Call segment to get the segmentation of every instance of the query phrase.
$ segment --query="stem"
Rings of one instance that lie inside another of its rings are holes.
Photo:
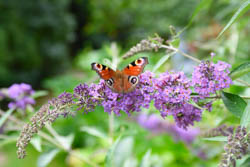
[[[215,96],[204,97],[206,98],[217,99],[222,97],[219,95]],[[250,99],[250,96],[240,96],[241,98],[246,99]],[[199,97],[201,96],[195,95],[191,95],[191,97]]]
[[[245,81],[240,79],[236,79],[236,81],[248,87],[250,87],[250,84],[249,83]]]
[[[161,48],[163,48],[177,52],[178,52],[182,55],[198,63],[202,62],[198,59],[192,56],[185,53],[178,49],[171,46],[163,45],[161,45]]]
[[[109,130],[110,144],[114,143],[113,142],[113,138],[114,126],[114,114],[112,111],[109,117]]]

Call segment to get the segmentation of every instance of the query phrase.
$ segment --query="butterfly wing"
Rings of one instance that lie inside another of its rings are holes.
[[[123,78],[123,93],[127,93],[133,91],[138,83],[139,83],[139,79],[138,75],[139,75],[143,72],[144,68],[148,63],[148,58],[146,57],[142,57],[138,59],[129,64],[127,67],[122,70]]]
[[[92,63],[91,66],[92,66],[92,70],[95,70],[100,77],[105,80],[107,80],[111,78],[115,75],[115,71],[108,67],[104,65],[96,63]]]
[[[137,76],[143,72],[144,68],[148,63],[148,58],[146,57],[142,57],[130,63],[127,67],[123,69],[123,73],[129,76]]]

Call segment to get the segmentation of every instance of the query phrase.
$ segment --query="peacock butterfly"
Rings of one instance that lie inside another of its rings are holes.
[[[128,93],[134,90],[136,86],[139,82],[139,78],[138,75],[140,75],[143,71],[144,67],[148,64],[148,58],[146,57],[142,57],[138,59],[129,64],[129,65],[122,70],[123,71],[117,70],[115,71],[108,67],[104,65],[96,63],[92,63],[91,65],[93,70],[95,70],[101,78],[105,80],[105,84],[114,92],[119,93]]]

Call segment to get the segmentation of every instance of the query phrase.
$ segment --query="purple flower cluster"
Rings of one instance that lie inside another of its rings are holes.
[[[169,114],[172,114],[172,110],[180,106],[184,103],[190,99],[191,90],[190,87],[190,82],[183,72],[179,72],[173,73],[166,72],[162,74],[161,73],[160,77],[154,80],[154,86],[156,91],[154,95],[155,103],[155,107],[161,112],[162,116],[165,116]]]
[[[35,104],[35,100],[30,96],[35,92],[29,84],[22,83],[20,84],[14,84],[8,88],[7,93],[8,97],[14,101],[9,103],[8,106],[10,108],[18,108],[24,110],[26,109],[27,105],[31,104],[31,105]]]
[[[149,105],[153,98],[153,92],[154,92],[152,80],[154,74],[148,71],[139,76],[140,80],[139,84],[138,84],[136,89],[130,93],[124,94],[113,93],[109,88],[105,87],[104,92],[105,96],[104,99],[101,104],[104,108],[104,111],[110,113],[113,111],[115,114],[120,115],[120,111],[126,112],[129,116],[132,112],[136,111],[137,112],[141,111],[141,107],[145,108],[149,108]]]
[[[74,90],[74,94],[64,93],[57,98],[61,101],[61,104],[65,104],[69,103],[78,105],[78,109],[83,109],[86,113],[94,110],[96,106],[102,106],[105,112],[109,113],[113,112],[117,115],[120,115],[121,110],[129,115],[134,112],[140,112],[142,108],[149,108],[151,102],[154,101],[155,108],[161,112],[162,117],[164,117],[172,115],[178,127],[185,129],[189,126],[194,124],[195,121],[200,121],[202,117],[202,112],[206,109],[211,111],[212,102],[204,103],[200,102],[204,96],[204,92],[214,93],[215,91],[229,86],[232,82],[228,75],[229,71],[228,72],[229,65],[223,62],[219,62],[216,64],[209,62],[202,62],[195,70],[193,74],[193,81],[191,81],[185,76],[183,72],[166,72],[162,74],[157,78],[155,78],[153,72],[146,71],[139,76],[140,81],[135,90],[127,94],[114,93],[111,89],[106,86],[104,81],[102,80],[97,84],[90,84],[92,85],[82,84],[78,85]],[[191,89],[193,84],[196,91],[201,94],[201,97],[191,97],[192,90]],[[191,104],[192,101],[201,107],[195,106]],[[208,89],[208,91],[203,91],[203,89]],[[211,84],[204,84],[209,82]],[[203,84],[202,86],[198,84]]]
[[[217,64],[215,64],[209,61],[205,61],[195,68],[193,73],[192,76],[192,84],[194,87],[195,92],[200,93],[198,94],[202,97],[206,97],[210,95],[210,94],[222,89],[227,88],[232,84],[232,81],[228,74],[230,73],[229,69],[231,68],[231,65],[227,63],[220,61],[219,60]]]
[[[200,130],[197,128],[190,128],[186,130],[180,128],[174,124],[173,123],[169,123],[163,120],[158,116],[155,114],[148,115],[146,114],[140,114],[137,118],[137,122],[143,127],[157,134],[158,133],[168,133],[173,136],[176,141],[183,141],[187,144],[191,144],[199,133],[200,133]]]

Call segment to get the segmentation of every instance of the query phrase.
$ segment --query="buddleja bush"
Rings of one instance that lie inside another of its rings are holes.
[[[240,77],[250,72],[250,62],[244,63],[233,69],[230,64],[223,61],[212,61],[212,58],[200,61],[196,58],[184,53],[178,49],[178,35],[173,32],[174,39],[166,41],[158,36],[147,40],[143,40],[129,50],[123,57],[125,59],[133,56],[138,53],[148,51],[165,51],[170,56],[178,52],[182,55],[194,61],[195,66],[191,77],[187,77],[183,71],[167,71],[158,75],[150,71],[146,71],[139,76],[140,81],[136,88],[133,92],[125,94],[113,93],[106,85],[102,79],[98,84],[93,83],[91,84],[81,83],[75,87],[73,93],[68,92],[64,92],[57,97],[52,99],[46,104],[41,107],[39,111],[32,116],[29,123],[25,124],[17,141],[17,152],[18,158],[24,158],[26,154],[26,148],[35,134],[37,133],[52,142],[58,147],[73,153],[66,144],[54,142],[47,136],[39,131],[44,127],[51,131],[49,124],[54,122],[60,116],[67,117],[65,116],[74,115],[75,111],[82,111],[86,113],[95,111],[97,106],[102,106],[106,112],[112,116],[113,113],[119,116],[123,111],[129,116],[136,112],[141,112],[154,105],[155,110],[164,118],[173,117],[176,124],[181,130],[186,130],[197,122],[202,121],[204,111],[213,112],[212,104],[217,100],[222,99],[227,109],[233,114],[241,119],[240,125],[230,126],[224,125],[213,129],[203,134],[206,140],[225,141],[226,143],[220,164],[218,164],[222,167],[236,166],[238,160],[249,153],[250,139],[250,134],[247,128],[250,121],[250,104],[243,99],[249,99],[250,97],[227,93],[225,89],[230,87]],[[6,90],[2,90],[0,96],[2,99],[7,97],[12,100],[8,106],[11,109],[6,113],[10,115],[14,109],[21,110],[35,103],[32,97],[34,93],[30,86],[25,84],[16,84]],[[139,119],[140,124],[151,130],[160,130],[152,125],[157,123],[163,129],[169,128],[172,131],[171,127],[156,120],[149,122],[153,117]],[[182,136],[177,136],[178,140],[182,138],[186,143],[190,142]],[[240,80],[238,81],[249,87],[249,83]],[[118,138],[112,147],[117,145]],[[216,56],[212,52],[211,57]],[[112,154],[112,148],[108,154]],[[9,116],[5,115],[4,120]],[[179,130],[174,129],[175,133]],[[10,118],[14,121],[16,119]]]
[[[33,136],[48,123],[52,123],[60,116],[66,117],[70,114],[74,114],[74,110],[81,110],[86,113],[94,111],[97,106],[102,106],[107,113],[114,113],[119,116],[121,112],[125,112],[129,116],[136,112],[140,112],[143,108],[148,109],[152,103],[157,110],[158,110],[162,117],[173,117],[178,127],[185,130],[190,126],[194,125],[194,122],[202,121],[202,114],[205,110],[212,111],[212,103],[217,99],[222,98],[226,106],[231,112],[237,116],[243,114],[248,114],[249,110],[244,101],[240,96],[224,92],[223,89],[230,87],[233,83],[231,78],[238,73],[245,74],[250,67],[248,62],[231,71],[231,65],[223,61],[213,62],[210,60],[200,61],[193,57],[191,58],[199,64],[193,70],[192,76],[190,80],[182,71],[167,71],[157,76],[150,71],[146,71],[139,76],[140,81],[136,88],[133,92],[125,94],[113,93],[106,85],[102,79],[97,85],[93,83],[89,85],[84,83],[76,86],[73,93],[65,92],[61,94],[56,98],[51,99],[48,104],[43,105],[39,111],[35,113],[31,119],[31,123],[25,125],[17,142],[17,153],[19,158],[24,158],[25,154],[25,148]],[[238,127],[235,132],[233,127],[226,133],[222,133],[224,128],[215,135],[210,133],[210,136],[228,136],[228,144],[226,145],[221,166],[229,166],[226,164],[234,164],[236,160],[247,154],[249,150],[247,148],[250,144],[250,134],[246,130],[246,122]],[[124,55],[123,58],[130,57],[137,53],[145,51],[164,49],[174,52],[179,51],[171,45],[171,41],[168,46],[163,39],[157,37],[149,40],[143,40]],[[32,104],[32,100],[26,100],[25,96],[20,96],[23,98],[18,100],[15,90],[11,91],[18,85],[14,85],[9,90],[8,96],[15,99],[15,103],[10,103],[8,107],[23,107],[19,101],[25,104],[28,103]],[[31,91],[27,91],[24,85],[20,85],[28,95]],[[248,122],[249,115],[246,115],[247,119]]]

